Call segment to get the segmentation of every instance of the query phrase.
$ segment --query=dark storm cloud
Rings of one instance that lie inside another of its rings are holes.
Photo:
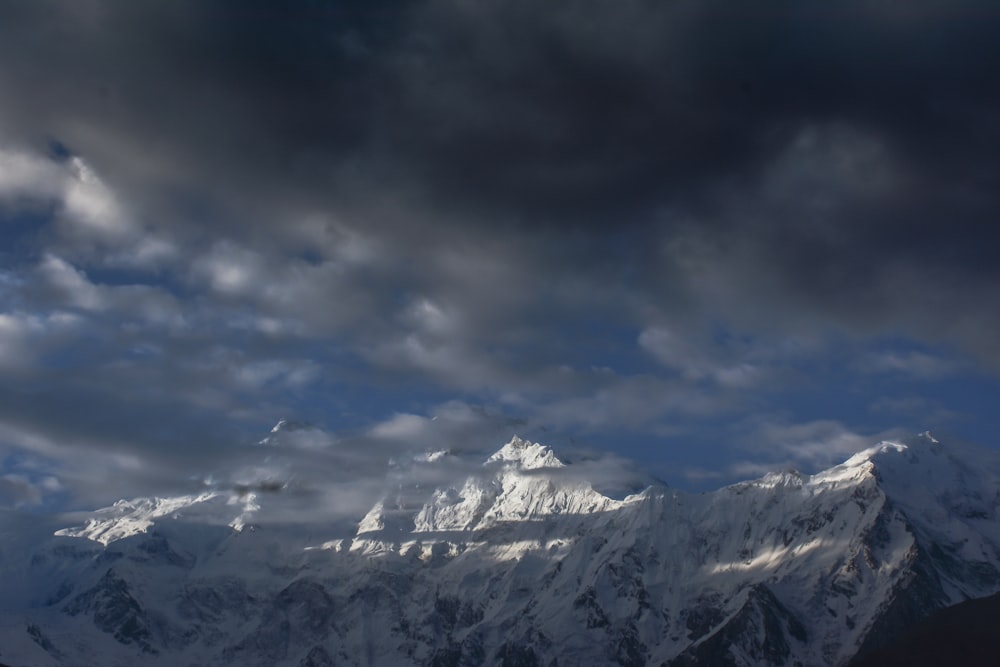
[[[461,393],[499,403],[538,424],[665,429],[664,420],[738,410],[747,391],[793,374],[788,368],[821,348],[830,333],[861,339],[891,336],[964,350],[1000,369],[999,316],[990,305],[1000,291],[1000,266],[993,259],[999,210],[999,10],[985,2],[653,2],[467,2],[456,0],[349,2],[41,1],[0,4],[0,236],[19,252],[1,254],[0,372],[5,422],[52,442],[79,437],[115,452],[147,452],[167,467],[217,455],[292,402],[295,390],[331,376],[379,387],[430,387],[437,395]],[[891,371],[932,357],[912,350],[882,355]],[[206,425],[218,412],[242,423],[235,431]]]
[[[142,214],[177,224],[211,215],[216,228],[239,234],[274,236],[290,210],[334,209],[400,240],[439,243],[463,227],[472,239],[504,238],[506,225],[537,235],[533,252],[552,272],[590,270],[619,279],[630,262],[643,290],[660,300],[678,296],[662,289],[654,238],[684,239],[687,223],[717,244],[751,247],[740,254],[778,283],[849,314],[880,308],[902,290],[879,271],[879,264],[894,264],[901,280],[954,282],[956,289],[999,280],[988,250],[996,240],[998,135],[996,129],[997,10],[987,3],[784,2],[755,7],[723,2],[468,3],[439,0],[420,3],[297,3],[279,9],[272,3],[37,3],[7,6],[2,50],[6,129],[37,140],[53,136],[85,154],[130,197],[140,197]],[[857,158],[856,172],[760,183],[810,132],[831,145],[804,159],[843,161],[874,143],[883,163]],[[881,168],[892,181],[878,192],[860,192],[838,179],[876,179]],[[840,302],[874,283],[867,300]]]
[[[34,128],[37,136],[65,130],[74,149],[84,142],[118,137],[139,160],[166,161],[176,178],[205,177],[203,184],[238,188],[266,182],[272,194],[297,187],[338,187],[353,171],[362,180],[385,177],[413,188],[439,205],[537,220],[624,222],[649,215],[652,207],[714,196],[719,180],[750,176],[781,152],[803,127],[837,121],[880,136],[920,178],[971,188],[989,186],[998,138],[993,123],[998,92],[992,83],[1000,55],[992,29],[999,17],[987,2],[849,3],[780,2],[753,8],[732,3],[642,2],[467,3],[437,0],[421,3],[296,3],[280,8],[265,2],[155,3],[99,2],[8,5],[4,25],[4,87],[9,91],[7,121]],[[124,173],[125,164],[106,164],[104,168]]]

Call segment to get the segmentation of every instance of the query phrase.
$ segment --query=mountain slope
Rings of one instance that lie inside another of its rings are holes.
[[[995,667],[1000,664],[1000,595],[994,595],[987,598],[970,600],[937,612],[909,628],[889,643],[851,662],[851,667],[935,667],[939,665],[954,664],[969,667]]]
[[[926,435],[905,443],[882,443],[819,475],[773,474],[707,494],[691,495],[660,486],[617,500],[601,495],[546,447],[515,438],[476,468],[464,467],[453,483],[427,488],[402,480],[359,521],[353,536],[325,535],[323,525],[256,524],[253,515],[263,498],[208,492],[180,498],[125,501],[95,515],[82,527],[62,530],[23,567],[36,595],[0,616],[0,659],[16,664],[74,664],[101,656],[101,664],[612,665],[840,665],[886,641],[938,609],[1000,591],[1000,486],[992,476]],[[449,466],[447,453],[427,456],[428,465]]]

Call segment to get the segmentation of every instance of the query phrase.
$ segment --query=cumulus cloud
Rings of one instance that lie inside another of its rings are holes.
[[[897,438],[908,434],[904,429],[894,428],[879,432],[866,432],[855,430],[836,420],[826,419],[795,423],[779,419],[758,418],[751,420],[753,426],[738,446],[746,451],[767,455],[760,462],[737,465],[736,471],[744,473],[754,469],[766,472],[767,466],[783,465],[811,473],[838,463],[884,439]]]
[[[185,327],[185,321],[182,307],[176,298],[169,292],[157,286],[146,284],[111,285],[94,283],[85,272],[55,254],[45,254],[37,268],[37,277],[41,279],[39,289],[49,288],[53,299],[60,307],[77,309],[85,311],[112,311],[126,321],[133,320],[168,329]]]
[[[794,455],[796,459],[808,460],[838,456],[849,456],[870,445],[871,437],[858,434],[851,431],[838,422],[830,420],[820,420],[801,424],[762,423],[759,427],[756,434],[764,446],[774,447],[776,451]]]
[[[577,379],[582,384],[589,385],[589,389],[543,401],[531,407],[531,396],[511,395],[506,399],[532,417],[532,423],[555,429],[579,430],[585,433],[603,433],[647,431],[654,433],[670,426],[673,422],[727,413],[738,400],[726,393],[719,394],[696,387],[659,378],[653,375],[619,375],[599,368],[595,373],[582,374],[565,371],[572,376],[591,375],[593,379]]]
[[[920,421],[930,429],[936,431],[942,426],[964,419],[968,419],[970,415],[958,409],[948,408],[940,401],[921,396],[903,394],[896,396],[884,396],[873,401],[870,407],[871,413],[898,415],[912,422]]]
[[[79,157],[73,157],[69,162],[69,170],[72,175],[63,197],[66,211],[71,220],[86,229],[88,233],[112,238],[133,232],[132,228],[111,191],[107,188],[90,166]]]
[[[872,355],[862,362],[862,369],[871,372],[879,372],[898,373],[912,377],[928,379],[942,376],[957,372],[960,367],[960,363],[952,359],[946,359],[917,351],[907,352],[884,352]]]
[[[77,155],[62,162],[30,151],[0,148],[0,200],[8,203],[27,202],[41,203],[54,202],[59,206],[66,221],[79,233],[106,239],[121,238],[135,231],[112,191],[108,189],[89,164]]]
[[[645,329],[639,334],[638,342],[641,347],[655,357],[660,363],[681,373],[686,379],[695,380],[708,379],[724,387],[749,387],[762,380],[765,370],[761,365],[750,362],[748,356],[735,356],[731,350],[721,350],[722,354],[730,358],[712,358],[711,351],[702,350],[693,341],[685,340],[667,328],[654,326]]]
[[[57,311],[43,315],[36,315],[19,312],[7,313],[0,313],[0,367],[10,370],[30,369],[46,351],[51,349],[60,339],[64,339],[81,325],[81,318],[71,313]]]
[[[879,431],[868,429],[855,429],[837,420],[823,419],[804,422],[794,422],[780,416],[757,416],[744,421],[736,431],[729,433],[729,462],[722,466],[685,466],[683,476],[688,482],[704,488],[756,478],[771,472],[792,470],[807,474],[812,474],[843,462],[855,453],[871,447],[882,440],[902,438],[913,433],[903,428],[892,428]]]
[[[35,479],[23,474],[7,474],[0,477],[0,506],[5,506],[16,508],[39,506],[43,502],[46,496],[56,493],[61,490],[61,485],[57,478],[48,475]]]
[[[53,162],[27,152],[5,149],[0,151],[0,198],[9,203],[24,198],[54,198],[60,196],[66,188],[67,173]]]

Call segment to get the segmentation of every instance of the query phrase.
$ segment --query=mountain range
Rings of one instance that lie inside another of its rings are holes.
[[[207,489],[183,497],[124,499],[72,526],[53,526],[30,516],[10,513],[0,518],[0,573],[6,591],[0,604],[0,662],[15,667],[58,665],[385,665],[544,667],[580,665],[845,665],[878,655],[942,609],[1000,593],[1000,483],[989,467],[924,434],[899,442],[882,442],[817,475],[782,471],[699,495],[656,484],[620,498],[605,495],[548,447],[515,437],[476,466],[457,465],[454,454],[444,451],[423,454],[421,467],[455,472],[450,482],[428,484],[400,473],[378,503],[349,526],[311,516],[301,521],[258,521],[271,495],[263,488]]]

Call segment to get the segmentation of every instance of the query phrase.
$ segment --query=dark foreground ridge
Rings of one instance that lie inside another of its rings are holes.
[[[889,644],[859,657],[851,663],[851,667],[939,667],[945,665],[961,665],[965,667],[1000,667],[1000,593],[986,598],[971,600],[940,610],[902,634]]]

